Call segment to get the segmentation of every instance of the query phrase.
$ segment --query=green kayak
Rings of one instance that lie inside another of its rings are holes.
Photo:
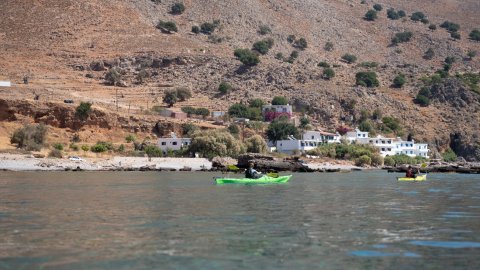
[[[292,175],[281,176],[277,177],[272,177],[265,175],[260,178],[256,179],[244,178],[215,178],[216,183],[219,184],[261,184],[280,183],[284,183],[288,182]]]

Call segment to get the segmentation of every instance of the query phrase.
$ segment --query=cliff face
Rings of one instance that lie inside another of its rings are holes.
[[[232,103],[257,98],[268,101],[275,95],[287,96],[300,110],[307,112],[317,125],[334,130],[339,124],[358,125],[362,110],[372,112],[377,109],[384,115],[399,118],[404,134],[412,133],[417,141],[427,141],[443,150],[449,147],[468,158],[474,158],[478,147],[479,95],[461,80],[453,78],[431,86],[431,106],[421,107],[413,102],[424,82],[419,78],[430,75],[442,68],[445,57],[455,57],[450,73],[478,73],[480,69],[480,57],[468,58],[467,51],[480,51],[480,44],[467,38],[471,30],[480,27],[478,13],[480,2],[473,0],[385,1],[380,3],[383,7],[375,21],[367,21],[362,18],[374,3],[343,0],[322,1],[312,0],[183,1],[187,9],[180,16],[168,13],[174,1],[127,0],[111,1],[90,0],[80,1],[66,0],[4,1],[0,4],[0,61],[0,79],[9,79],[19,84],[25,76],[29,76],[29,84],[0,90],[2,97],[7,100],[24,100],[39,96],[39,103],[58,103],[67,98],[77,101],[92,101],[107,114],[111,112],[143,111],[155,105],[161,105],[164,91],[178,87],[189,87],[193,93],[193,98],[176,106],[195,106],[224,111]],[[260,56],[261,64],[246,70],[232,55],[235,48],[251,48],[253,43],[266,38],[273,39],[274,45],[267,54]],[[355,87],[355,74],[361,71],[376,71],[380,82],[379,88]],[[390,21],[385,13],[388,8],[405,11],[409,15],[419,10],[427,15],[429,23],[414,22],[408,17]],[[114,66],[122,70],[122,88],[105,85],[105,73]],[[212,35],[192,34],[191,27],[218,20],[219,24]],[[446,20],[460,24],[461,40],[453,40],[448,32],[438,26]],[[48,116],[36,117],[54,125],[69,127],[75,123],[69,113],[51,120]],[[177,33],[168,34],[154,28],[159,20],[174,21],[179,29]],[[403,31],[413,32],[412,40],[393,47],[391,40],[394,34]],[[325,61],[334,69],[336,76],[329,80],[323,79],[323,68],[316,66],[320,61]],[[233,92],[225,96],[218,95],[218,85],[225,80],[234,86]],[[404,74],[407,82],[402,88],[391,88],[393,78],[400,73]],[[358,59],[356,63],[348,64],[340,59],[346,53],[355,54]],[[302,50],[293,45],[291,39],[305,38],[308,46]],[[278,59],[280,52],[287,59],[295,49],[300,55],[291,63]],[[98,124],[108,128],[109,122],[106,116],[98,115]],[[425,51],[430,48],[435,52],[431,60],[424,59]],[[260,26],[268,26],[272,32],[265,35],[259,34]],[[147,76],[139,82],[138,76],[141,71],[147,71]],[[334,46],[331,50],[324,49],[327,41]],[[13,115],[0,108],[0,115]],[[437,30],[428,29],[430,24],[436,24]],[[14,118],[0,117],[1,121],[10,121]],[[372,66],[363,62],[376,62]],[[24,106],[25,112],[32,109]]]

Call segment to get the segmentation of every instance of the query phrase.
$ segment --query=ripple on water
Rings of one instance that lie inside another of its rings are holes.
[[[450,241],[422,241],[414,240],[416,241],[411,241],[410,244],[411,244],[419,246],[433,247],[448,248],[480,248],[480,242],[470,242]]]
[[[421,256],[415,253],[411,252],[392,253],[388,252],[384,252],[372,250],[356,250],[358,251],[354,251],[350,252],[350,256],[351,255],[359,257],[401,257],[416,258],[420,258]]]
[[[444,218],[478,218],[479,216],[474,215],[471,213],[467,212],[451,211],[447,211],[449,212],[444,212],[446,213],[441,216]]]

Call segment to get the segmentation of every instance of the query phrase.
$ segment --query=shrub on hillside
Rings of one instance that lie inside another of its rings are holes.
[[[157,25],[156,27],[161,30],[164,30],[170,32],[177,32],[178,30],[178,29],[175,22],[171,21],[164,21],[160,20]]]
[[[191,92],[188,88],[182,87],[176,89],[176,93],[179,100],[180,101],[185,101],[193,96]]]
[[[299,49],[302,50],[306,49],[308,46],[307,40],[305,38],[301,38],[299,39],[294,42],[294,46]]]
[[[418,93],[414,101],[421,106],[425,107],[429,105],[430,103],[430,99],[427,97],[423,95],[419,94]]]
[[[430,31],[431,29],[432,31],[437,29],[437,26],[434,24],[430,24],[429,27]]]
[[[326,42],[324,46],[324,50],[329,51],[333,51],[334,47],[334,44],[332,42],[328,41],[329,42]]]
[[[440,27],[445,29],[450,32],[456,32],[460,29],[460,25],[449,21],[444,21],[440,26]]]
[[[469,35],[470,39],[474,40],[475,41],[480,41],[480,30],[476,29],[475,29],[471,31]]]
[[[259,57],[249,49],[236,49],[234,52],[234,56],[240,61],[241,61],[243,65],[251,67],[257,65],[260,61]]]
[[[320,67],[326,68],[330,68],[330,64],[326,63],[328,62],[322,61],[317,65]]]
[[[323,71],[323,78],[327,80],[329,80],[334,77],[335,77],[335,73],[333,69],[331,68],[325,68]]]
[[[398,14],[400,18],[406,17],[406,15],[405,11],[401,10],[400,10],[396,13]]]
[[[253,99],[249,101],[249,106],[253,108],[262,108],[262,106],[266,104],[265,103],[262,99],[255,98],[257,99]]]
[[[295,50],[293,51],[292,51],[288,59],[287,58],[287,62],[292,63],[298,58],[299,54],[299,52]]]
[[[121,81],[122,75],[121,71],[117,68],[111,68],[105,75],[105,81],[110,85],[115,85],[117,84]]]
[[[41,123],[37,125],[27,125],[21,128],[16,129],[12,135],[10,139],[10,143],[16,144],[18,148],[24,149],[28,151],[37,151],[41,150],[46,138],[47,131],[47,127]]]
[[[266,40],[258,41],[253,44],[253,49],[264,55],[268,53],[269,49],[271,49],[273,45],[273,39],[268,39]]]
[[[344,54],[341,58],[346,62],[350,64],[355,62],[357,59],[358,58],[355,55],[351,54],[346,53],[348,54]]]
[[[206,22],[201,24],[200,27],[201,32],[208,35],[212,34],[219,25],[220,23],[220,21],[216,20],[217,21],[213,21],[213,23]]]
[[[53,148],[61,151],[64,150],[64,145],[60,143],[55,143],[54,145],[53,143]]]
[[[174,3],[176,4],[172,5],[171,10],[171,14],[172,14],[176,15],[181,14],[185,11],[185,7],[183,3]]]
[[[406,82],[405,76],[402,74],[397,75],[394,79],[393,82],[394,87],[399,88],[403,87],[403,86]]]
[[[410,40],[413,35],[413,33],[411,32],[399,32],[401,33],[396,33],[394,37],[392,39],[392,44],[396,44],[410,41]]]
[[[231,91],[233,87],[227,82],[223,82],[225,81],[221,82],[218,88],[218,91],[223,95],[227,94]]]
[[[429,60],[434,59],[432,58],[436,55],[435,54],[432,48],[429,48],[425,53],[423,57],[424,59]]]
[[[193,27],[192,25],[192,30],[191,31],[196,34],[200,33],[200,27],[196,25],[194,25]]]
[[[374,10],[368,10],[364,16],[364,19],[368,21],[375,21],[373,20],[377,19],[377,12]]]
[[[370,68],[374,68],[378,67],[378,63],[376,62],[370,62],[366,61],[368,62],[363,62],[358,65],[359,67]]]
[[[127,143],[131,143],[136,141],[136,137],[134,135],[130,134],[131,135],[128,135],[125,139]]]
[[[288,100],[285,97],[281,96],[275,96],[272,100],[272,105],[286,105],[288,104]]]
[[[270,27],[266,25],[261,25],[259,28],[258,34],[259,33],[261,35],[266,35],[271,33],[272,31]]]
[[[416,21],[420,21],[424,19],[426,19],[426,17],[424,13],[422,12],[416,11],[418,12],[414,12],[411,16],[411,20]]]
[[[163,98],[163,102],[167,104],[168,104],[169,107],[172,107],[178,100],[177,92],[172,90],[168,91],[166,91],[164,96]]]
[[[248,113],[248,109],[246,105],[239,103],[235,103],[229,107],[228,112],[229,116],[233,117],[242,118],[247,118],[249,117]]]
[[[75,115],[78,119],[82,120],[86,120],[88,118],[92,111],[91,106],[93,105],[89,102],[81,102],[79,106],[76,108]]]
[[[374,72],[358,72],[356,75],[356,85],[358,85],[366,87],[377,87],[379,86],[379,82],[377,78],[377,74]]]
[[[450,34],[452,38],[456,40],[460,40],[461,38],[461,37],[460,33],[456,32],[451,32]]]
[[[396,11],[392,8],[391,8],[387,10],[387,17],[392,20],[396,20],[400,18],[400,17]]]
[[[381,11],[383,9],[382,5],[378,4],[374,4],[373,7],[376,11]]]

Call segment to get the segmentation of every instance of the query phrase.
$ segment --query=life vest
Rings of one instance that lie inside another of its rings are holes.
[[[253,168],[248,168],[245,173],[245,178],[254,178],[255,176],[253,172]]]

